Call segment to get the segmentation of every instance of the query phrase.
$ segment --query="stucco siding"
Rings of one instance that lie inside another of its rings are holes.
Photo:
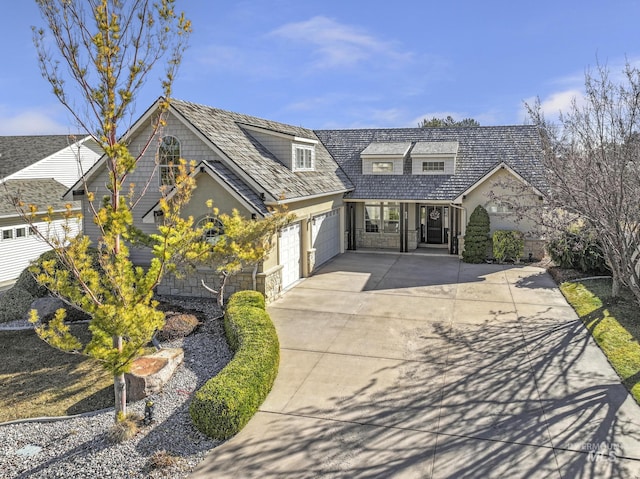
[[[517,179],[506,169],[500,169],[471,191],[464,199],[462,205],[466,210],[466,218],[465,222],[462,226],[463,230],[463,235],[466,230],[466,223],[474,209],[479,205],[489,209],[493,203],[489,199],[490,191],[497,195],[512,195],[513,192],[496,183],[506,180],[512,181]],[[491,232],[498,230],[518,230],[524,233],[536,237],[535,224],[533,221],[525,219],[518,221],[514,214],[507,212],[500,212],[498,213],[490,213],[491,227]],[[533,205],[542,206],[542,203],[535,192],[531,190],[530,200]]]

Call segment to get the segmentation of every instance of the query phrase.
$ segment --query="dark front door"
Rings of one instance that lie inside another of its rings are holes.
[[[443,244],[443,208],[431,206],[427,208],[426,214],[427,226],[426,242],[430,244]]]

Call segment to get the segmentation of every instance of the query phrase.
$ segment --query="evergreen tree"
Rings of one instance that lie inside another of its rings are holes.
[[[126,387],[124,374],[158,328],[163,325],[164,314],[156,309],[153,292],[166,272],[174,270],[182,259],[194,259],[205,253],[205,246],[197,241],[202,233],[193,228],[193,219],[180,217],[180,208],[189,201],[195,184],[186,162],[181,159],[172,198],[160,200],[164,220],[156,234],[150,236],[154,256],[148,269],[135,266],[130,259],[127,242],[134,234],[132,210],[147,186],[142,184],[136,195],[135,185],[126,182],[147,149],[134,156],[119,135],[131,126],[124,122],[131,119],[133,103],[147,76],[161,60],[166,59],[166,70],[162,85],[165,100],[160,101],[158,115],[153,118],[147,148],[163,125],[173,82],[190,30],[190,22],[174,11],[174,0],[36,0],[48,29],[33,29],[42,75],[50,82],[54,94],[69,111],[82,129],[98,143],[104,152],[104,165],[107,170],[109,195],[100,204],[86,186],[88,211],[99,232],[97,248],[98,267],[90,253],[90,239],[85,235],[73,236],[71,224],[80,219],[69,204],[63,216],[66,222],[63,237],[51,237],[39,230],[34,230],[54,248],[56,258],[42,263],[35,270],[38,281],[69,303],[89,313],[92,317],[89,328],[93,336],[87,345],[82,345],[64,323],[65,309],[58,310],[54,320],[37,328],[37,333],[54,347],[95,357],[114,376],[116,421],[126,415]],[[34,223],[39,207],[18,202],[16,206],[28,222]],[[50,223],[56,218],[50,207],[44,219]],[[57,48],[57,58],[50,54],[53,47]],[[34,310],[32,320],[37,323],[37,314]]]
[[[486,258],[489,245],[490,219],[488,213],[484,207],[478,205],[472,213],[466,228],[464,239],[463,261],[469,263],[482,263]]]

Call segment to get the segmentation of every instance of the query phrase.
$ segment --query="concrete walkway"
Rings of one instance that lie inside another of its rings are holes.
[[[396,254],[346,253],[327,264],[313,277],[306,279],[269,307],[281,341],[281,369],[273,390],[259,412],[240,434],[211,452],[191,478],[303,478],[326,477],[363,478],[640,478],[640,410],[548,275],[542,269],[523,266],[467,265],[454,258]]]

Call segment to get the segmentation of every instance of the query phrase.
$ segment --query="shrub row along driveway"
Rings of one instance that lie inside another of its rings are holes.
[[[549,276],[542,269],[524,266],[468,265],[450,257],[390,254],[348,253],[335,258],[312,277],[301,282],[268,308],[281,340],[281,367],[273,390],[251,423],[237,436],[211,453],[192,477],[406,477],[417,478],[640,477],[640,411]]]

